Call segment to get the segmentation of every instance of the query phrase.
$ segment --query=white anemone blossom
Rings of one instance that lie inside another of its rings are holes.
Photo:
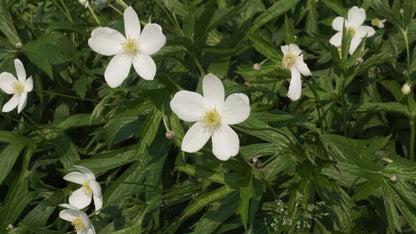
[[[33,80],[31,76],[26,80],[26,72],[24,67],[22,63],[19,59],[15,59],[14,62],[15,67],[17,76],[17,80],[11,73],[6,72],[0,73],[0,89],[8,94],[13,94],[12,98],[2,107],[2,112],[9,112],[17,107],[18,114],[19,114],[26,105],[27,99],[27,93],[33,90]]]
[[[157,53],[166,43],[166,38],[162,32],[162,28],[157,24],[148,24],[141,30],[139,19],[134,9],[130,6],[124,10],[124,24],[126,37],[116,30],[106,27],[100,27],[92,31],[91,36],[88,43],[92,50],[100,54],[107,56],[111,56],[115,55],[111,60],[106,69],[104,75],[106,81],[110,87],[114,88],[120,86],[127,77],[129,73],[132,64],[139,76],[147,80],[153,80],[156,72],[156,65],[150,55]]]
[[[221,160],[227,160],[232,156],[238,155],[239,149],[239,139],[236,133],[229,125],[241,123],[249,117],[250,113],[250,107],[247,95],[240,93],[236,93],[229,95],[225,100],[224,87],[221,81],[214,74],[209,74],[204,77],[202,86],[203,90],[203,96],[195,92],[185,91],[181,91],[177,92],[171,101],[170,106],[173,112],[182,120],[191,122],[195,122],[185,135],[182,141],[182,150],[186,152],[193,153],[201,149],[212,136],[212,150],[214,155]]]
[[[59,213],[59,217],[64,220],[71,222],[71,224],[75,230],[77,234],[95,234],[95,230],[88,217],[85,212],[81,211],[77,208],[69,204],[60,204],[61,207],[68,208],[63,210]]]
[[[339,31],[333,36],[332,36],[329,42],[336,47],[340,47],[342,42],[342,33],[344,24],[351,37],[351,42],[349,50],[349,54],[352,55],[359,45],[364,37],[370,37],[374,35],[376,31],[372,27],[368,26],[361,26],[366,18],[366,14],[364,9],[353,6],[348,12],[348,19],[339,16],[335,18],[332,22],[332,26],[334,30]]]
[[[73,192],[69,198],[69,204],[79,209],[82,209],[86,207],[90,204],[93,196],[95,209],[96,211],[102,208],[103,202],[101,187],[97,181],[95,180],[95,176],[92,171],[82,166],[77,166],[73,165],[81,172],[71,172],[64,176],[63,178],[68,181],[82,185],[81,187]]]
[[[293,44],[285,45],[280,47],[283,53],[282,66],[288,69],[290,69],[291,73],[291,79],[287,96],[293,101],[300,99],[302,89],[301,74],[305,76],[311,76],[311,73],[309,69],[306,64],[303,60],[303,56],[302,51],[297,45]]]

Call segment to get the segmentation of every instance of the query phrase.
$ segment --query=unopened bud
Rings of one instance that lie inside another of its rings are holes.
[[[409,94],[411,90],[411,86],[407,83],[406,83],[402,86],[401,91],[403,95],[407,95]]]
[[[175,136],[175,135],[174,131],[168,131],[168,133],[167,131],[165,135],[167,139],[172,140]]]
[[[404,13],[404,11],[401,7],[400,12],[400,14],[403,15]]]
[[[245,80],[244,85],[247,86],[249,88],[253,87],[251,86],[253,85],[248,82],[246,81]]]
[[[372,25],[377,27],[380,28],[384,28],[384,22],[386,21],[385,19],[381,20],[379,18],[376,18],[372,19],[371,23]]]
[[[363,63],[364,59],[360,57],[361,58],[357,58],[357,62],[361,64]]]
[[[392,182],[396,182],[397,180],[397,176],[393,174],[393,175],[390,176],[390,181]]]
[[[22,48],[22,44],[23,43],[19,42],[17,43],[16,43],[15,47],[18,49]]]
[[[261,69],[261,65],[259,63],[255,63],[253,66],[253,69],[257,71],[259,71]]]

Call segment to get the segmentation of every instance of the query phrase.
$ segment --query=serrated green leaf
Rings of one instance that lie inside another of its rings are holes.
[[[56,149],[56,153],[64,167],[66,168],[71,166],[76,162],[80,160],[80,158],[77,150],[74,144],[71,139],[65,134],[61,135],[55,139],[54,144]]]
[[[25,144],[21,142],[16,142],[10,144],[3,149],[0,154],[0,186],[3,182],[3,181],[7,176],[15,163],[21,152],[25,146]]]

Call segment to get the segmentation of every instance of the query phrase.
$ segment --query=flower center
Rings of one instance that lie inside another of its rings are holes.
[[[348,29],[347,29],[351,36],[354,37],[354,36],[356,32],[356,30],[352,27],[348,27]]]
[[[292,54],[289,53],[285,55],[284,56],[282,60],[282,66],[289,69],[293,68],[296,64],[296,56]]]
[[[209,128],[210,131],[214,130],[220,123],[221,122],[221,118],[218,112],[215,107],[211,108],[210,108],[206,111],[205,112],[202,118],[202,124],[204,128]]]
[[[83,192],[86,194],[92,194],[93,192],[88,183],[89,182],[85,182],[81,185],[83,186],[81,187]]]
[[[18,82],[14,82],[12,85],[13,93],[15,94],[22,93],[24,90],[24,85],[22,83]]]
[[[374,26],[378,26],[380,22],[380,19],[379,18],[375,18],[371,20],[371,24]]]
[[[134,55],[139,51],[138,45],[135,39],[130,38],[126,38],[128,39],[124,42],[123,41],[122,47],[123,49],[127,54]]]
[[[338,54],[341,59],[342,57],[342,51],[341,47],[337,47]]]
[[[71,224],[74,228],[76,232],[79,232],[83,230],[84,228],[85,230],[85,225],[82,220],[81,216],[78,216],[76,219],[71,222]]]

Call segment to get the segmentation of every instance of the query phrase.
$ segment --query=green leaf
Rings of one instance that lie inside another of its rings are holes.
[[[201,178],[205,178],[218,183],[225,184],[224,175],[225,174],[219,173],[199,165],[191,166],[193,165],[185,164],[184,166],[180,166],[176,167],[176,170],[178,170],[194,177]]]
[[[250,199],[254,197],[255,195],[255,191],[253,186],[252,177],[251,179],[250,177],[249,182],[246,186],[240,188],[240,199],[236,213],[238,216],[238,213],[241,217],[242,222],[246,230],[247,228],[247,223],[249,215]]]
[[[1,185],[3,181],[7,176],[11,170],[16,161],[24,147],[25,147],[25,144],[19,142],[15,142],[10,144],[3,149],[0,154],[0,185]]]
[[[227,186],[222,186],[222,187],[202,195],[196,197],[194,202],[186,208],[185,214],[182,217],[182,218],[191,216],[192,215],[198,212],[205,207],[218,200],[221,199],[229,194],[234,191],[234,190]]]
[[[78,114],[72,115],[67,118],[63,120],[58,122],[54,122],[53,125],[63,131],[74,128],[84,127],[88,127],[89,125],[90,114],[85,114],[87,113],[83,114]]]
[[[13,23],[13,20],[6,4],[6,0],[0,0],[0,30],[8,39],[11,44],[14,45],[19,42],[21,42],[21,41],[15,27]]]
[[[262,26],[267,23],[271,20],[276,18],[282,14],[295,7],[300,0],[280,0],[272,5],[272,6],[258,16],[254,21],[249,31],[249,33],[253,33]]]
[[[160,111],[155,108],[154,108],[150,115],[148,115],[148,116],[143,124],[143,126],[138,135],[140,137],[138,153],[139,154],[145,151],[150,144],[152,143],[156,136],[157,131],[159,127],[163,115]]]
[[[54,144],[56,149],[56,153],[59,158],[61,162],[65,168],[70,167],[76,162],[80,160],[80,158],[76,148],[74,144],[71,139],[65,134],[61,135],[55,139]]]
[[[407,116],[411,116],[407,107],[399,103],[395,102],[387,102],[385,103],[364,103],[353,106],[350,110],[347,110],[351,113],[358,112],[380,112],[384,111],[389,112],[395,112],[400,113]]]
[[[261,37],[256,34],[247,34],[248,37],[253,44],[252,45],[256,51],[257,50],[260,53],[269,58],[274,60],[281,61],[282,59],[282,55],[273,43],[267,38]]]

